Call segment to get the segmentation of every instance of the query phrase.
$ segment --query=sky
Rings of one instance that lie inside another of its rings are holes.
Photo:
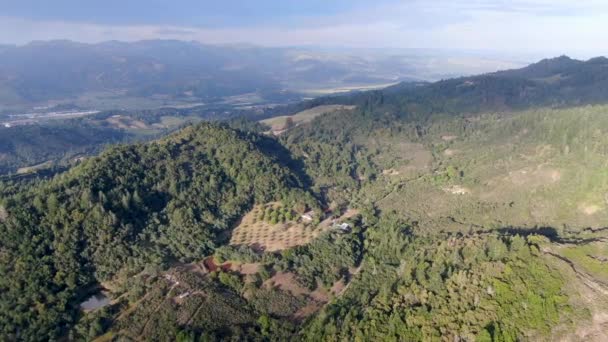
[[[425,48],[491,51],[510,53],[524,52],[549,55],[565,54],[576,57],[588,57],[608,54],[608,41],[604,38],[608,30],[608,1],[604,0],[401,0],[170,0],[0,0],[0,44],[23,44],[35,40],[67,39],[91,43],[110,40],[132,41],[146,39],[169,39],[192,40],[213,44],[227,44],[244,43],[266,46],[306,46],[366,48]]]

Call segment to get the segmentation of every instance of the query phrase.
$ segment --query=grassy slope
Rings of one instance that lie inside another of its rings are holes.
[[[448,119],[429,126],[426,135],[421,139],[405,134],[388,135],[378,131],[360,143],[376,151],[373,158],[379,170],[378,182],[366,182],[361,192],[361,197],[372,196],[382,210],[393,209],[413,219],[425,221],[428,225],[442,228],[467,229],[472,225],[490,227],[547,225],[560,228],[565,225],[572,228],[601,227],[608,218],[608,174],[606,164],[608,140],[602,127],[608,127],[607,105],[557,110],[537,110],[518,113],[508,116],[483,115],[470,119]]]
[[[316,107],[299,112],[293,115],[279,116],[263,120],[260,122],[272,127],[274,131],[284,129],[288,118],[292,118],[294,124],[299,124],[309,122],[318,116],[327,113],[333,112],[338,110],[347,109],[351,109],[353,106],[333,105],[321,105]]]

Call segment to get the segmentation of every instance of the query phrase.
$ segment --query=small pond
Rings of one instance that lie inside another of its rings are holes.
[[[80,308],[85,311],[89,311],[98,309],[110,304],[111,300],[110,298],[103,293],[97,293],[88,298],[88,299],[80,304]]]

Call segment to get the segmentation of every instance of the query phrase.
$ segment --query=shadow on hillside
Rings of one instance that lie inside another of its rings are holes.
[[[523,228],[509,227],[504,228],[500,228],[496,230],[498,232],[502,234],[511,235],[519,235],[523,236],[536,235],[541,235],[546,237],[552,242],[560,242],[561,239],[556,229],[552,227]]]
[[[522,228],[513,227],[507,227],[503,228],[496,229],[496,231],[502,234],[511,235],[530,236],[528,235],[541,235],[549,239],[552,243],[571,244],[585,244],[595,242],[604,241],[606,238],[600,237],[577,238],[576,234],[567,234],[570,236],[560,236],[559,232],[555,228],[551,227]],[[598,230],[604,230],[603,228]]]
[[[265,136],[259,136],[259,140],[257,141],[257,145],[260,150],[271,158],[276,159],[280,165],[289,169],[297,175],[300,187],[309,188],[313,183],[306,171],[305,163],[301,160],[293,158],[291,153],[288,149],[273,138]]]

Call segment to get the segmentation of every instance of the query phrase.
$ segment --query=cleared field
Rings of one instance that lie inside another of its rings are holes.
[[[47,161],[36,165],[25,167],[20,168],[17,170],[17,174],[24,174],[34,172],[41,169],[49,167],[54,163],[51,161]]]
[[[240,223],[234,230],[230,242],[231,245],[246,245],[261,251],[276,251],[308,243],[323,231],[323,227],[315,227],[303,223],[299,217],[292,221],[287,221],[283,223],[271,224],[270,222],[259,220],[260,214],[268,207],[278,208],[280,206],[277,202],[264,205],[257,205],[247,214],[243,218]]]
[[[309,122],[314,119],[314,118],[323,114],[341,110],[350,110],[355,108],[355,106],[337,105],[323,105],[315,107],[302,111],[290,116],[280,116],[260,121],[263,123],[271,127],[271,131],[275,134],[279,134],[290,128],[288,123],[288,119],[291,118],[292,124],[290,125],[296,126],[303,123]]]
[[[165,128],[174,128],[179,126],[187,121],[187,118],[174,116],[162,116],[161,119],[160,127]]]
[[[148,127],[144,122],[140,121],[128,116],[115,115],[105,120],[113,127],[120,129],[147,129]]]

